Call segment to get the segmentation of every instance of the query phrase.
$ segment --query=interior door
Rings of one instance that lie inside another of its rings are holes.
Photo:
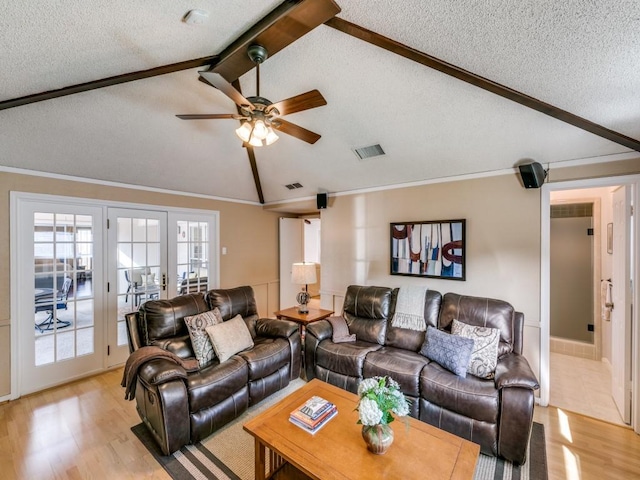
[[[612,358],[612,393],[614,401],[624,422],[630,425],[631,415],[631,304],[630,259],[631,203],[631,186],[624,186],[615,191],[613,195],[613,226],[612,299],[614,306],[611,314]]]
[[[129,354],[125,318],[125,314],[137,311],[142,304],[150,299],[168,298],[167,277],[167,212],[128,209],[108,208],[108,306],[108,366],[114,366],[125,362]]]
[[[18,205],[17,282],[20,287],[18,295],[18,334],[19,356],[18,374],[20,395],[34,392],[102,370],[104,357],[103,278],[102,246],[103,232],[103,209],[98,207],[37,201],[21,201]]]
[[[293,263],[304,261],[304,226],[302,219],[294,218],[286,218],[282,217],[279,223],[279,250],[280,262],[279,266],[280,282],[280,309],[284,309],[296,305],[296,295],[300,290],[300,286],[292,283],[291,280],[292,267]]]

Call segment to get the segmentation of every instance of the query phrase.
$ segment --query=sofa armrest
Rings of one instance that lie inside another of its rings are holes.
[[[539,388],[539,384],[525,357],[514,353],[510,353],[499,359],[496,367],[495,378],[495,384],[497,389],[509,387],[515,387],[536,390]]]
[[[290,320],[266,318],[261,318],[256,323],[256,335],[260,337],[281,338],[285,339],[289,342],[290,352],[290,363],[289,376],[290,380],[296,379],[300,376],[301,364],[302,359],[301,352],[301,338],[298,324]]]
[[[326,339],[331,339],[333,334],[333,330],[331,324],[328,320],[323,320],[311,323],[306,326],[306,335],[313,335],[318,343]]]
[[[256,333],[258,336],[269,337],[278,337],[287,338],[299,331],[299,327],[297,323],[289,320],[266,318],[260,318],[256,324]]]
[[[321,320],[308,324],[306,327],[306,334],[304,339],[305,373],[307,381],[309,381],[316,377],[316,351],[319,344],[325,340],[332,340],[333,330],[331,324],[328,320]]]
[[[138,371],[138,377],[145,383],[149,385],[159,385],[177,379],[187,379],[187,372],[183,367],[167,359],[160,358],[151,360],[143,364]]]

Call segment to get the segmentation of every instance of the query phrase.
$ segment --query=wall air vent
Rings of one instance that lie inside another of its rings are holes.
[[[359,160],[363,160],[368,159],[374,157],[386,155],[385,151],[382,148],[379,144],[374,144],[376,145],[367,146],[353,149],[354,152],[359,159]]]
[[[294,183],[285,185],[289,190],[300,189],[298,188],[303,188],[303,185],[298,182],[296,182]]]

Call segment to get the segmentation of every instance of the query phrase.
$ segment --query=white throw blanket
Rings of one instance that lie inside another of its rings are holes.
[[[426,331],[426,321],[424,317],[425,302],[427,287],[421,286],[404,286],[399,288],[395,311],[392,321],[392,326],[398,328],[404,328],[419,331]]]

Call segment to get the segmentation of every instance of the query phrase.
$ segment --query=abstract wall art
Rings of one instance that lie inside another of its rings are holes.
[[[390,241],[391,251],[390,274],[438,278],[465,281],[465,219],[452,220],[428,221],[394,223],[390,224],[391,237]]]

